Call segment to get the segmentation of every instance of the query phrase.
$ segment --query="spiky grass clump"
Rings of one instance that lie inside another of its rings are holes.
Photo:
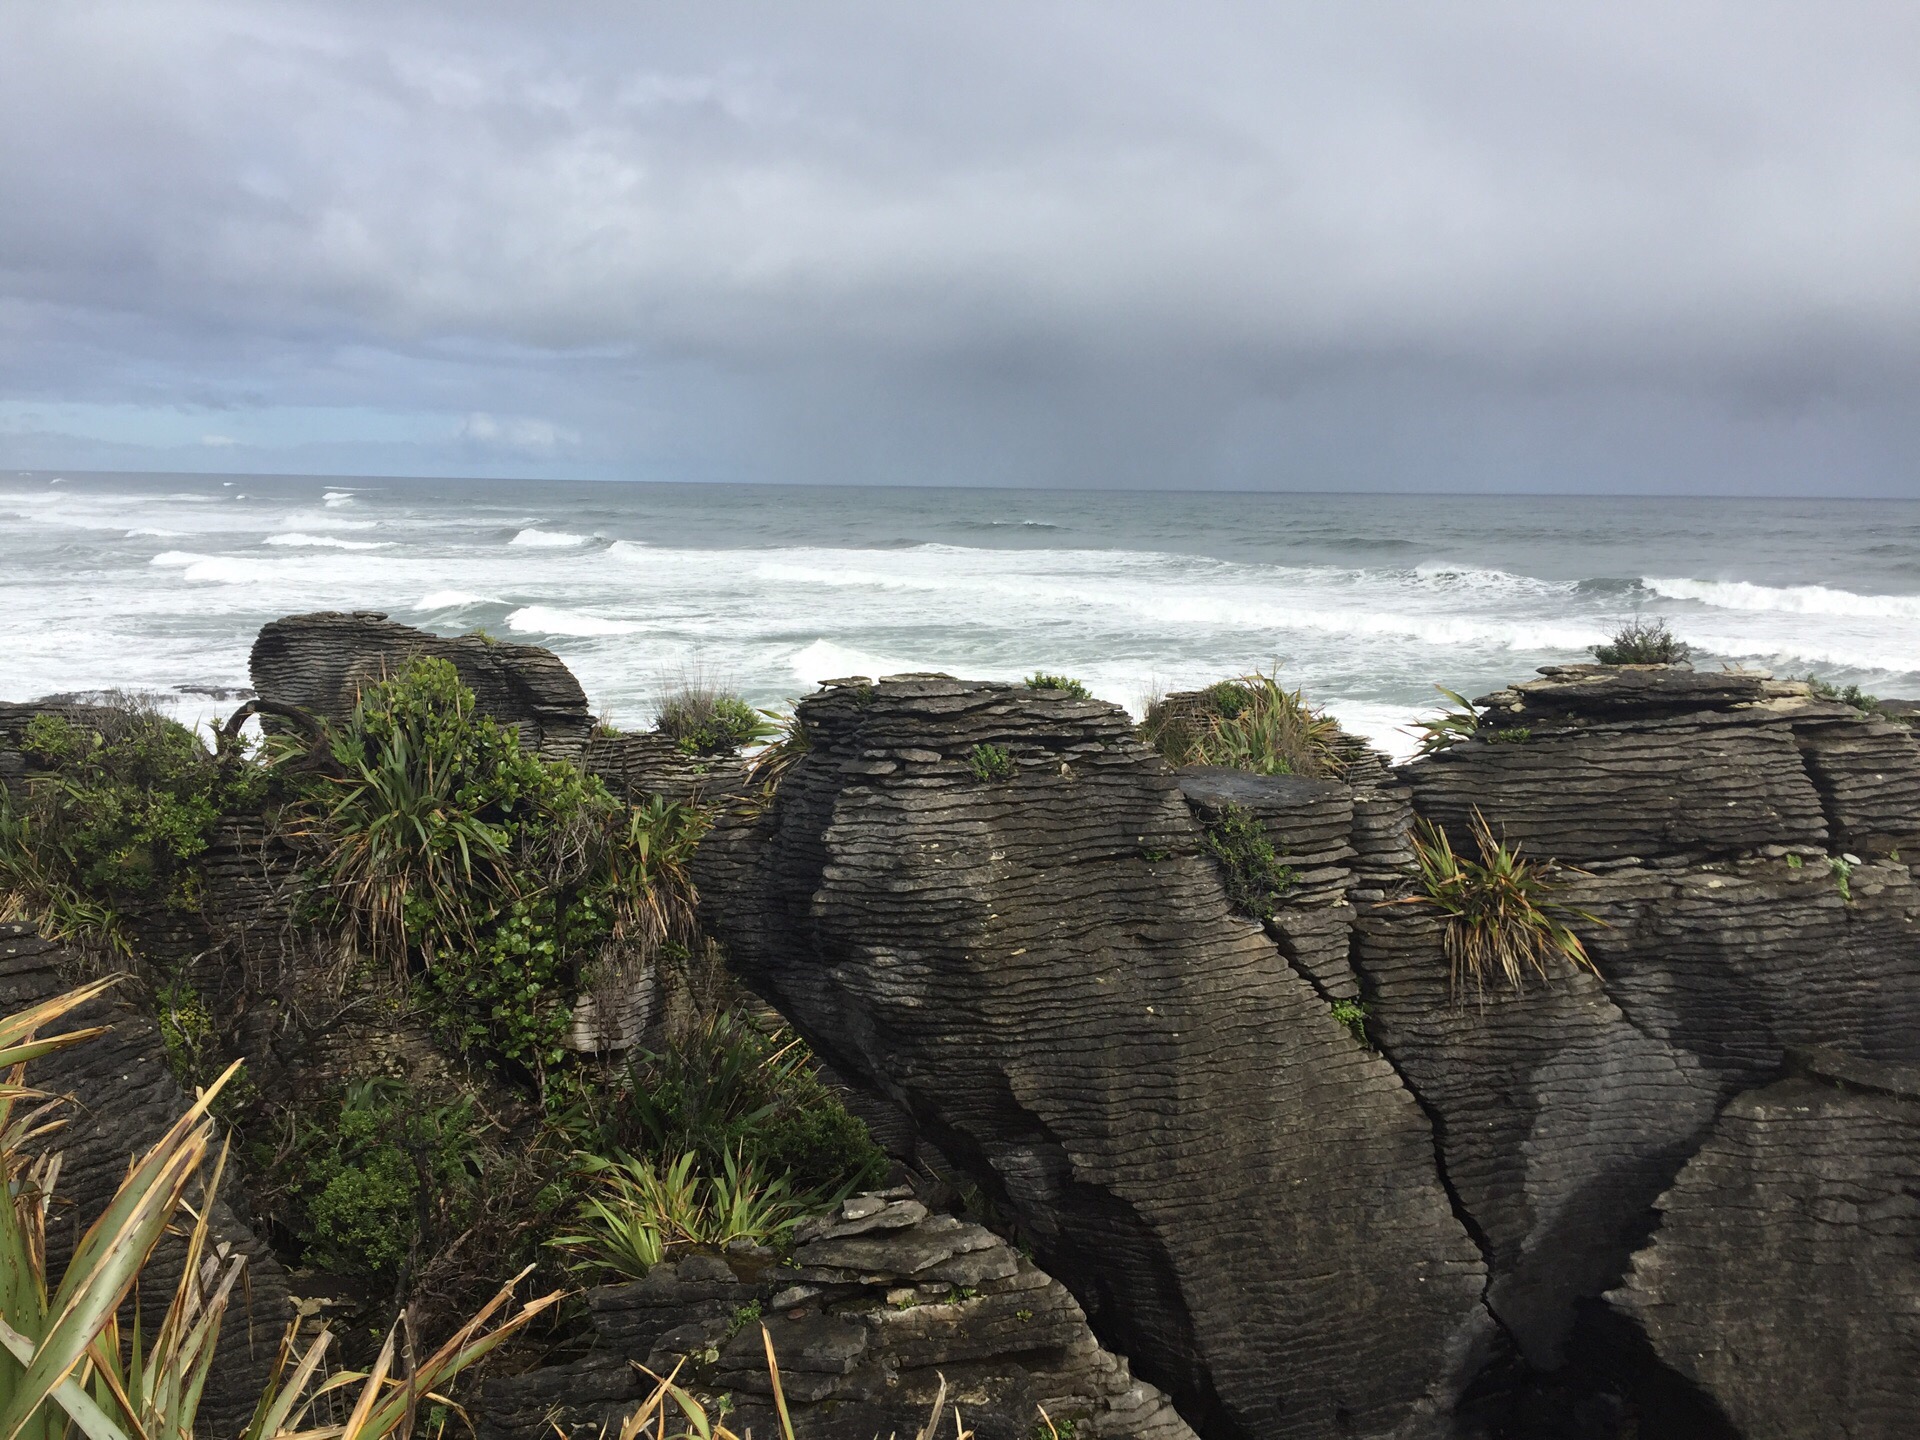
[[[1252,672],[1189,694],[1169,696],[1150,702],[1140,735],[1174,766],[1209,765],[1243,769],[1254,773],[1338,777],[1346,772],[1353,744],[1331,717],[1309,705],[1299,690],[1285,690],[1273,672]]]
[[[1691,647],[1674,635],[1663,618],[1635,618],[1625,624],[1604,644],[1592,647],[1591,652],[1598,663],[1609,666],[1686,663],[1691,654]]]
[[[1494,836],[1483,814],[1476,807],[1471,829],[1480,857],[1477,861],[1456,853],[1443,827],[1422,821],[1413,838],[1423,891],[1400,902],[1433,906],[1444,914],[1443,944],[1456,997],[1469,985],[1483,998],[1489,983],[1503,983],[1515,993],[1523,989],[1528,972],[1547,979],[1549,959],[1555,955],[1590,971],[1596,970],[1579,936],[1568,926],[1569,918],[1600,924],[1596,917],[1555,900],[1557,866],[1553,861],[1533,862],[1522,858],[1518,846],[1508,846]]]
[[[697,1247],[720,1247],[742,1240],[761,1246],[783,1242],[800,1220],[821,1207],[809,1196],[797,1195],[787,1177],[765,1177],[749,1162],[729,1153],[716,1173],[701,1173],[698,1154],[689,1151],[669,1161],[582,1154],[581,1167],[595,1187],[579,1212],[580,1229],[550,1242],[576,1256],[575,1267],[639,1279],[672,1252]]]

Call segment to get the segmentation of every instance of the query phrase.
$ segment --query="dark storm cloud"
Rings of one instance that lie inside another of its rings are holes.
[[[40,4],[0,0],[0,384],[0,463],[186,465],[949,482],[1915,491],[1920,482],[1920,12],[1909,4],[1319,5],[663,6]],[[171,408],[213,437],[198,446],[140,434],[141,415]]]

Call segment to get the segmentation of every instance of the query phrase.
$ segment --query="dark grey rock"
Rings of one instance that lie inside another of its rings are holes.
[[[1920,1072],[1839,1055],[1815,1056],[1792,1077],[1735,1098],[1660,1202],[1660,1227],[1608,1301],[1660,1359],[1711,1398],[1749,1440],[1896,1440],[1920,1428]]]
[[[392,621],[380,612],[318,612],[275,620],[262,629],[250,653],[250,675],[260,699],[298,707],[320,717],[338,719],[350,713],[362,688],[392,674],[414,657],[429,656],[450,660],[475,694],[479,710],[500,722],[518,726],[524,743],[552,757],[580,760],[593,725],[585,695],[574,676],[551,651],[535,646],[493,641],[476,635],[441,637]]]
[[[734,963],[843,1075],[890,1097],[1019,1224],[1043,1266],[1072,1286],[1101,1332],[1213,1436],[1380,1435],[1439,1424],[1486,1331],[1480,1258],[1436,1179],[1430,1127],[1390,1067],[1358,1045],[1255,925],[1232,914],[1176,777],[1135,739],[1125,714],[1098,702],[1037,701],[1024,687],[966,684],[935,676],[829,691],[800,706],[813,746],[784,780],[771,814],[735,816],[701,849],[700,888]],[[978,744],[1002,746],[1018,767],[1013,778],[983,785],[967,761]],[[1320,784],[1316,802],[1340,812],[1351,803]]]

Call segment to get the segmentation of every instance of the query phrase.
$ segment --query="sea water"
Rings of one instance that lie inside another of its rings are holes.
[[[1920,696],[1920,502],[1055,491],[44,474],[0,476],[0,700],[117,688],[148,692],[189,723],[227,712],[247,682],[247,651],[263,622],[301,610],[372,610],[445,635],[476,629],[553,648],[578,675],[598,713],[627,729],[648,723],[663,690],[690,677],[731,687],[759,706],[784,705],[830,677],[933,671],[1014,680],[1038,669],[1072,676],[1137,714],[1153,694],[1271,666],[1352,729],[1402,756],[1413,747],[1407,726],[1439,705],[1436,684],[1475,695],[1586,654],[1627,618],[1660,615],[1694,648],[1696,667],[1738,665],[1853,684],[1884,696]]]

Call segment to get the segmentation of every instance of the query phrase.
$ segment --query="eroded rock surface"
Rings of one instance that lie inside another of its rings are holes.
[[[1608,1297],[1617,1312],[1642,1332],[1656,1356],[1707,1394],[1750,1440],[1893,1440],[1914,1435],[1920,1414],[1920,1069],[1879,1065],[1832,1053],[1814,1053],[1797,1066],[1799,1074],[1735,1098],[1658,1204],[1662,1219],[1652,1242],[1635,1256],[1625,1283]]]
[[[1203,1433],[1219,1437],[1413,1434],[1448,1409],[1483,1336],[1482,1263],[1436,1178],[1430,1127],[1389,1065],[1356,1043],[1255,923],[1233,914],[1175,776],[1137,742],[1122,711],[1053,691],[900,676],[874,685],[840,684],[800,706],[813,747],[786,778],[771,813],[737,818],[702,849],[702,890],[735,962],[839,1072],[890,1097],[1016,1221],[1044,1266],[1070,1286],[1105,1339],[1175,1397]]]
[[[1563,1361],[1578,1302],[1613,1284],[1653,1222],[1653,1203],[1735,1093],[1778,1076],[1789,1045],[1830,1045],[1873,1060],[1920,1060],[1920,895],[1899,850],[1920,823],[1920,757],[1909,731],[1756,675],[1569,666],[1487,699],[1481,736],[1406,768],[1418,809],[1466,849],[1474,809],[1526,854],[1588,867],[1592,874],[1563,876],[1562,901],[1603,923],[1576,920],[1599,976],[1562,967],[1521,994],[1451,992],[1432,910],[1398,905],[1361,911],[1352,955],[1371,1011],[1369,1031],[1434,1116],[1446,1175],[1491,1259],[1489,1303],[1531,1363],[1549,1369]],[[1837,836],[1861,848],[1847,861]]]
[[[1071,1294],[991,1232],[951,1216],[932,1215],[905,1190],[856,1196],[798,1233],[793,1268],[774,1265],[765,1251],[695,1256],[658,1265],[641,1281],[589,1289],[591,1352],[578,1362],[487,1383],[477,1417],[484,1440],[599,1434],[611,1429],[654,1389],[635,1361],[662,1376],[679,1369],[679,1383],[696,1393],[733,1398],[730,1427],[778,1435],[762,1335],[763,1324],[778,1356],[782,1385],[800,1440],[860,1440],[919,1432],[945,1379],[948,1397],[980,1440],[1030,1440],[1044,1413],[1064,1432],[1110,1440],[1193,1440],[1193,1434],[1160,1391],[1132,1376],[1126,1361],[1100,1348]],[[953,1434],[951,1408],[939,1433]]]

